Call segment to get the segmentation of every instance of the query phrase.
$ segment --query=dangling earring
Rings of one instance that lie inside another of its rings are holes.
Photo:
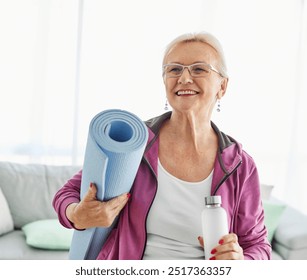
[[[218,113],[219,111],[220,113],[221,109],[220,105],[221,107],[220,103],[220,99],[218,99],[217,104],[217,109],[216,109]]]
[[[166,98],[166,100],[164,110],[167,111],[169,110],[168,106],[168,102]]]

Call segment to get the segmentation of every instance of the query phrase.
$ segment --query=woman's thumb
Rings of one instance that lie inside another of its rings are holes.
[[[85,196],[87,199],[94,200],[96,199],[97,189],[95,184],[91,182],[88,190]]]

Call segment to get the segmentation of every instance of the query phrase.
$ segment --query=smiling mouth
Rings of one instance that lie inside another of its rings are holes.
[[[198,93],[197,91],[189,90],[179,90],[181,91],[177,91],[176,94],[178,96],[188,96],[197,95]]]

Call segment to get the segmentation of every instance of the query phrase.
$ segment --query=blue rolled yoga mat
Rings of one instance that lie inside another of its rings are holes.
[[[95,183],[98,189],[97,196],[98,200],[108,200],[121,194],[130,191],[143,155],[148,139],[148,133],[146,125],[135,115],[127,111],[115,109],[111,109],[102,112],[96,115],[90,123],[82,173],[81,190],[80,194],[81,198],[85,195],[91,182]],[[91,228],[81,231],[75,230],[73,236],[69,256],[70,259],[80,260],[85,259],[96,259],[102,247],[113,227],[116,220],[111,227],[105,228],[101,227],[97,228]]]

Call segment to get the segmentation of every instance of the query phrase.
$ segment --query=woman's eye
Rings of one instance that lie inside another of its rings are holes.
[[[169,69],[169,72],[174,73],[178,73],[182,71],[182,68],[178,67],[173,67]]]
[[[208,73],[209,71],[206,69],[202,67],[195,67],[197,68],[193,68],[193,72],[196,73],[204,73],[204,72]]]

